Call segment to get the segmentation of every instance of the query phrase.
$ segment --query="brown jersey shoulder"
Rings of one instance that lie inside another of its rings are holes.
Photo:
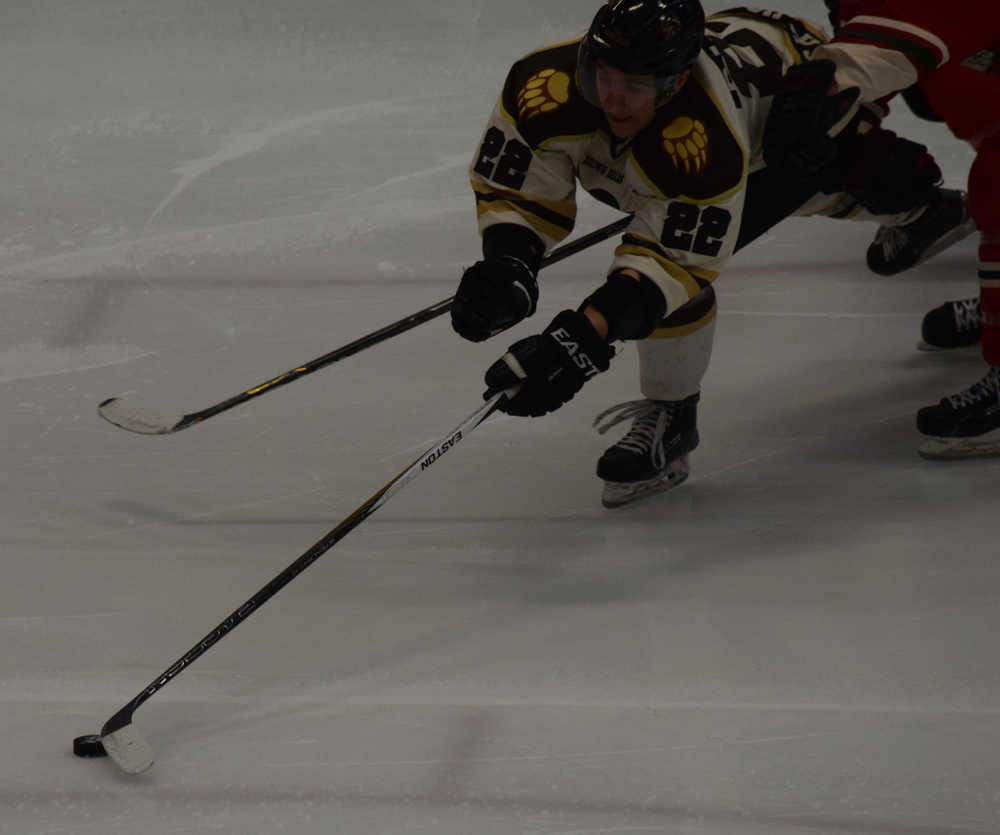
[[[577,54],[579,43],[578,39],[533,52],[516,62],[508,74],[502,95],[503,107],[529,145],[536,148],[545,142],[559,137],[591,134],[604,123],[601,112],[583,98],[576,85]]]
[[[633,142],[632,154],[650,185],[665,197],[683,196],[696,201],[707,201],[727,196],[743,183],[746,162],[744,149],[721,112],[716,102],[692,75],[682,88],[657,114],[654,120]]]

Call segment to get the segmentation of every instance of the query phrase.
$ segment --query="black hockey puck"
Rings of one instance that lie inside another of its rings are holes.
[[[77,756],[87,758],[94,758],[108,756],[99,735],[84,735],[78,737],[73,740],[73,753]]]

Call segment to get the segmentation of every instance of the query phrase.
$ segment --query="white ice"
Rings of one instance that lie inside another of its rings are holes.
[[[930,464],[916,456],[915,410],[979,379],[980,357],[916,352],[920,316],[943,300],[975,294],[975,243],[970,239],[906,276],[877,279],[863,265],[872,227],[820,219],[789,221],[735,258],[718,283],[721,311],[715,356],[704,386],[692,478],[676,491],[614,513],[601,509],[594,463],[608,441],[589,427],[598,410],[638,395],[633,350],[557,414],[537,421],[494,416],[137,711],[136,723],[157,751],[157,764],[138,779],[70,754],[71,739],[100,725],[227,615],[480,404],[482,371],[501,351],[597,286],[611,242],[545,271],[539,316],[486,345],[462,344],[441,318],[191,429],[166,437],[133,436],[98,419],[98,402],[126,394],[175,414],[203,408],[448,296],[479,250],[465,169],[511,59],[584,28],[595,4],[568,0],[212,0],[35,0],[3,3],[0,60],[0,372],[3,456],[0,510],[0,834],[179,835],[190,833],[330,835],[637,835],[939,835],[1000,833],[1000,583],[995,516],[1000,464],[993,460]],[[950,184],[963,185],[970,150],[899,106],[889,125],[932,146]],[[577,231],[599,227],[615,215],[586,201]],[[823,19],[820,0],[775,0],[773,6]]]

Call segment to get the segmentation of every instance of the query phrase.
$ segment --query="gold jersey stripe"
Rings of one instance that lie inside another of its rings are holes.
[[[496,188],[473,179],[472,187],[478,205],[488,205],[495,202],[501,202],[519,206],[551,224],[565,227],[567,233],[573,229],[576,215],[576,203],[572,200],[555,200]]]
[[[668,259],[658,248],[629,244],[623,244],[615,249],[615,257],[629,255],[652,258],[665,273],[682,285],[690,298],[697,294],[701,289],[696,278],[690,270],[683,267]]]
[[[505,214],[513,213],[525,220],[528,225],[546,240],[556,242],[563,240],[571,230],[553,224],[527,210],[524,206],[507,201],[498,200],[488,203],[477,203],[477,220],[494,215],[498,216],[497,222],[508,222],[501,217]]]
[[[681,325],[657,328],[646,338],[653,339],[667,339],[684,337],[701,329],[714,319],[717,314],[717,304],[713,301],[712,305],[704,315],[694,321]]]

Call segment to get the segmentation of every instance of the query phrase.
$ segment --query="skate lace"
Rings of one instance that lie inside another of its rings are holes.
[[[876,233],[874,244],[882,249],[883,254],[886,260],[891,260],[897,254],[904,249],[908,242],[908,235],[902,226],[880,226]]]
[[[624,437],[615,444],[616,447],[643,454],[649,454],[654,465],[659,469],[665,466],[665,451],[662,443],[665,430],[675,412],[673,404],[642,399],[624,402],[608,409],[598,415],[593,423],[599,434],[603,434],[613,427],[629,419],[634,419],[632,427]]]
[[[993,366],[983,379],[975,383],[968,389],[946,398],[953,408],[957,409],[967,406],[974,405],[988,399],[1000,399],[1000,367]]]
[[[980,328],[980,323],[981,315],[978,297],[951,302],[957,331],[961,332]]]

